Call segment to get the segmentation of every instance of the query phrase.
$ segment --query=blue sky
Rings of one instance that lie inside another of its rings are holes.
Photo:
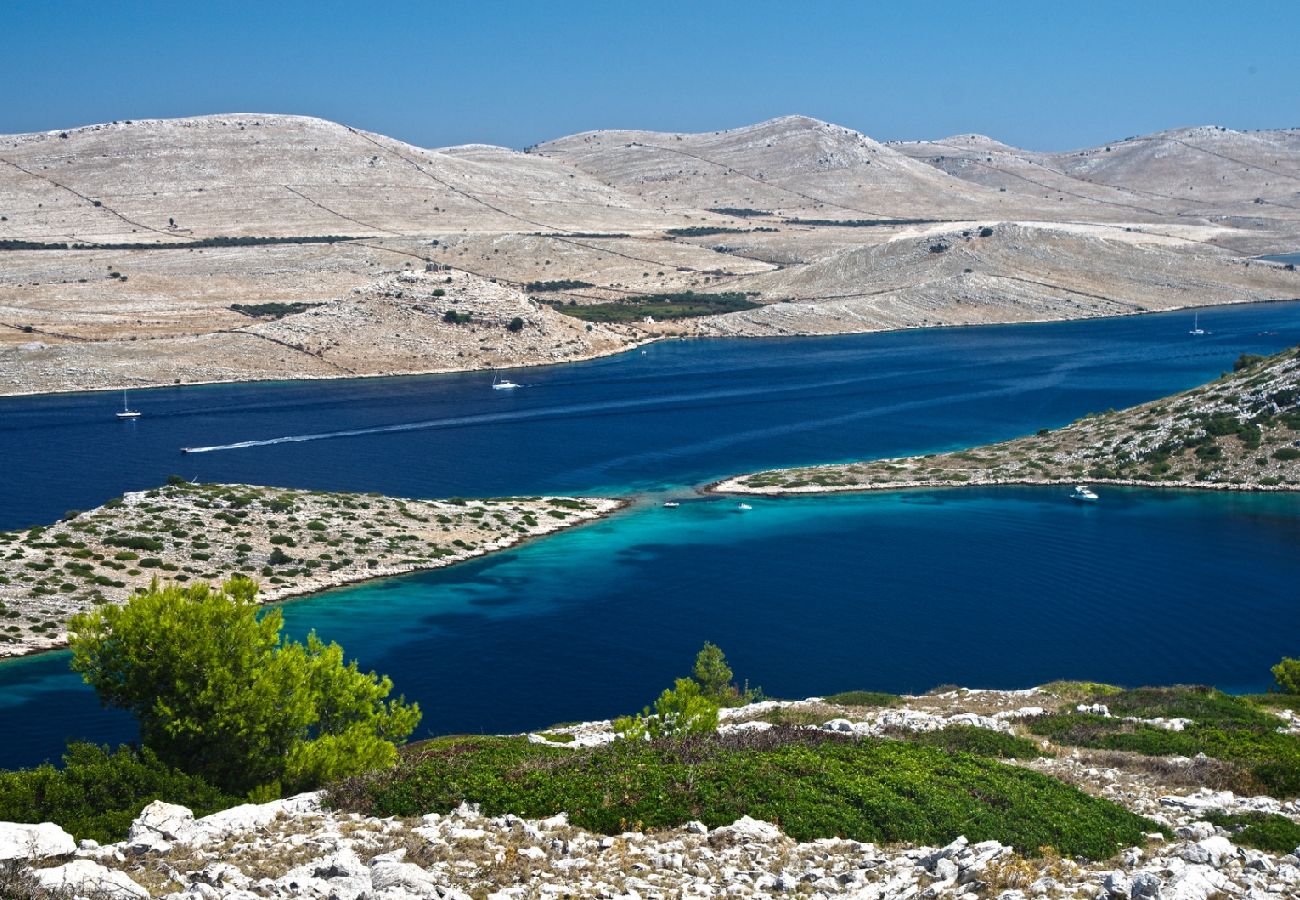
[[[0,81],[8,87],[0,113],[0,133],[53,129],[103,121],[227,112],[282,112],[321,116],[426,146],[481,142],[517,147],[597,127],[697,131],[729,128],[788,113],[806,114],[855,128],[881,140],[931,138],[976,131],[1031,149],[1066,150],[1171,127],[1208,123],[1243,129],[1300,127],[1300,57],[1295,36],[1300,10],[1294,3],[1137,0],[1064,4],[966,0],[962,2],[649,2],[335,2],[109,2],[0,0]]]

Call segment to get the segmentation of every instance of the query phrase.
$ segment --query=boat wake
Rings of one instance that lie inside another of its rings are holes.
[[[192,454],[246,449],[293,443],[418,431],[431,429],[463,427],[533,420],[583,417],[595,414],[652,408],[702,406],[723,401],[733,402],[745,397],[759,397],[767,400],[785,391],[779,388],[739,388],[735,389],[706,391],[667,397],[651,397],[636,399],[614,400],[495,413],[486,413],[352,429],[249,440],[209,446],[184,447],[181,452]],[[820,387],[851,383],[854,379],[827,382]],[[809,385],[799,385],[790,389],[806,390]]]

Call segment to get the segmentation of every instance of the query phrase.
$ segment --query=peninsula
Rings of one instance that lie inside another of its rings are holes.
[[[261,582],[260,600],[272,602],[368,579],[445,566],[604,516],[624,505],[624,501],[600,498],[539,497],[471,500],[416,500],[371,494],[337,493],[232,484],[193,484],[176,480],[158,489],[130,493],[88,512],[73,512],[54,525],[0,533],[0,657],[28,654],[65,645],[67,618],[97,604],[123,602],[156,578],[174,582],[217,581],[232,574],[247,574]]]
[[[1065,427],[991,445],[953,452],[770,471],[731,477],[709,487],[722,493],[811,493],[967,485],[1091,483],[1232,490],[1300,490],[1300,347],[1268,357],[1243,355],[1234,366],[1234,371],[1198,388],[1124,410],[1090,414]]]

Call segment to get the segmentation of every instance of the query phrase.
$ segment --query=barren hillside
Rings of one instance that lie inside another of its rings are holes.
[[[823,333],[952,324],[975,324],[1117,315],[1206,304],[1218,304],[1300,297],[1300,276],[1276,264],[1241,259],[1215,249],[1169,237],[1115,229],[1041,224],[991,223],[903,238],[881,245],[840,252],[812,264],[732,281],[731,288],[755,291],[774,304],[709,322],[724,333]]]
[[[415,372],[543,362],[609,352],[661,334],[827,333],[946,324],[1038,320],[1300,296],[1295,274],[1238,258],[1240,253],[1285,252],[1300,246],[1300,138],[1295,131],[1242,134],[1210,128],[1168,132],[1069,154],[1033,154],[973,134],[932,143],[883,145],[856,131],[797,115],[714,133],[591,132],[550,141],[523,153],[482,144],[428,150],[328,121],[298,116],[233,114],[182,119],[120,122],[0,138],[0,392],[11,393],[211,380]],[[486,318],[536,322],[537,340],[445,328],[419,285],[425,273],[453,277],[502,309]],[[720,293],[760,307],[696,319],[663,312],[663,296]],[[641,302],[660,304],[653,324],[636,310]],[[417,278],[392,299],[393,278]]]

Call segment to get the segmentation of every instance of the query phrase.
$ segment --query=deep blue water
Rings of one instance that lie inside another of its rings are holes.
[[[612,519],[463,566],[336,591],[285,607],[291,632],[315,628],[422,703],[428,732],[515,730],[629,711],[685,670],[704,639],[723,645],[738,674],[782,697],[858,687],[918,691],[942,682],[1019,687],[1063,676],[1133,684],[1195,681],[1248,691],[1266,686],[1268,665],[1295,649],[1294,587],[1300,574],[1300,498],[1108,490],[1096,508],[1072,505],[1058,489],[1007,488],[755,501],[753,512],[738,514],[728,501],[698,499],[670,512],[650,503]],[[1068,323],[787,340],[666,342],[620,357],[516,373],[525,390],[494,393],[483,374],[329,382],[195,387],[134,392],[138,422],[112,420],[116,394],[0,400],[0,449],[8,482],[0,498],[0,528],[32,524],[162,480],[167,475],[425,496],[590,492],[677,492],[732,472],[781,465],[934,450],[1001,439],[1186,388],[1226,370],[1241,352],[1266,353],[1300,342],[1300,303],[1203,310],[1204,338],[1191,338],[1187,313]],[[57,754],[65,738],[129,739],[128,722],[100,710],[59,654],[0,665],[0,766],[25,764]],[[181,455],[180,446],[230,448]]]
[[[1283,263],[1300,264],[1300,253],[1286,254],[1272,255],[1261,257],[1261,259]]]

